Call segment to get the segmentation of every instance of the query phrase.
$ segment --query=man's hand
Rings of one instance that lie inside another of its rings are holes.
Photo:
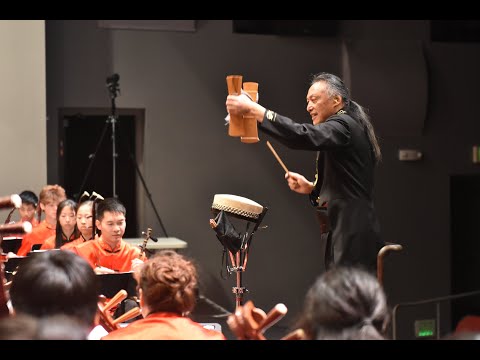
[[[135,279],[138,281],[139,276],[144,263],[145,262],[138,258],[132,260],[132,265],[131,270],[133,271]]]
[[[239,95],[228,95],[226,102],[226,108],[228,113],[231,114],[242,116],[248,115],[254,117],[258,121],[263,121],[263,117],[266,109],[262,106],[250,99],[248,95],[244,94]]]
[[[301,194],[310,194],[314,187],[313,183],[307,180],[303,175],[293,172],[288,172],[285,174],[285,178],[291,190]]]

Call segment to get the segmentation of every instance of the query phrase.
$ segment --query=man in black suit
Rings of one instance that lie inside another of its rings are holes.
[[[378,222],[373,202],[374,168],[381,158],[381,153],[373,127],[368,116],[362,106],[351,100],[349,91],[340,78],[329,73],[321,73],[314,76],[306,98],[308,111],[312,120],[312,124],[301,124],[265,108],[249,99],[245,94],[228,96],[226,103],[227,111],[233,114],[254,116],[259,123],[259,129],[268,134],[290,148],[317,151],[316,174],[314,181],[310,181],[300,174],[288,171],[285,175],[290,189],[298,193],[309,195],[310,200],[317,209],[322,225],[322,238],[326,243],[325,265],[327,269],[335,265],[354,265],[361,266],[370,271],[375,271],[378,250],[385,244],[380,239]]]

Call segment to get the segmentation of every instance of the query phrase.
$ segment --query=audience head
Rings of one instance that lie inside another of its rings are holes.
[[[56,250],[33,255],[23,261],[13,279],[10,291],[10,296],[13,308],[17,314],[27,314],[39,318],[61,314],[75,317],[87,327],[94,327],[95,317],[97,313],[97,304],[99,293],[99,285],[97,277],[90,265],[82,258],[69,251]]]
[[[140,298],[140,305],[144,317],[151,313],[158,312],[168,312],[175,313],[179,315],[187,315],[195,308],[198,291],[197,272],[196,267],[192,260],[188,259],[172,250],[163,250],[156,254],[143,265],[137,278]]]
[[[369,273],[362,269],[346,267],[337,267],[326,272],[319,277],[309,290],[306,296],[303,312],[297,326],[303,329],[309,339],[340,339],[344,340],[355,339],[384,339],[389,319],[389,313],[385,294],[377,279]]]

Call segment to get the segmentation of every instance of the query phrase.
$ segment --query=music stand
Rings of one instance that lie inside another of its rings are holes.
[[[15,257],[8,259],[8,260],[5,264],[4,270],[5,274],[5,277],[6,281],[10,281],[17,268],[23,261],[23,260],[27,258],[26,256],[22,257]]]
[[[18,251],[20,247],[22,242],[22,238],[13,236],[11,237],[3,237],[2,247],[3,253],[7,253],[11,252],[16,254]]]
[[[96,274],[100,281],[100,294],[101,294],[108,298],[111,298],[117,294],[121,289],[127,291],[128,297],[133,297],[137,295],[136,287],[137,283],[133,276],[133,272],[120,272],[113,274]]]
[[[40,251],[42,244],[34,244],[33,246],[32,244],[31,252],[33,252]]]

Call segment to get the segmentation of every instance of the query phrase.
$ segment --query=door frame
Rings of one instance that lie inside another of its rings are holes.
[[[58,140],[57,161],[59,172],[59,182],[63,184],[65,181],[65,164],[64,151],[65,137],[64,118],[75,116],[105,116],[105,122],[111,114],[111,108],[103,107],[61,107],[58,111]],[[134,117],[135,135],[135,143],[134,156],[139,169],[144,177],[144,143],[145,135],[144,131],[145,127],[145,109],[135,108],[116,108],[116,116],[130,116]],[[136,190],[137,223],[140,229],[146,228],[143,219],[146,219],[145,212],[145,199],[143,185],[139,178],[136,182]]]

